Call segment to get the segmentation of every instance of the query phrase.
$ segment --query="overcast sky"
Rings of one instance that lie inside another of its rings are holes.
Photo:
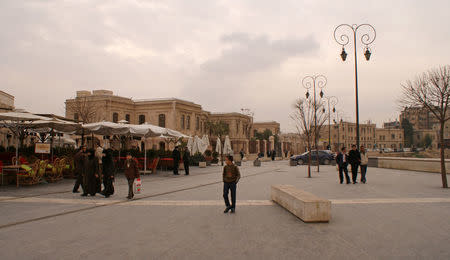
[[[283,131],[293,131],[294,127],[289,117],[292,112],[295,99],[304,96],[305,90],[301,85],[301,79],[306,75],[323,74],[329,79],[324,94],[339,97],[338,109],[343,111],[345,119],[355,121],[353,47],[347,46],[348,59],[343,63],[339,56],[341,48],[333,38],[334,27],[342,23],[370,23],[376,28],[377,37],[371,48],[373,53],[370,61],[366,62],[363,55],[363,46],[358,43],[360,115],[361,121],[372,120],[379,124],[398,117],[399,110],[396,103],[402,83],[431,68],[450,63],[450,0],[411,1],[334,1],[300,0],[284,1],[262,0],[242,1],[214,0],[173,0],[169,1],[129,0],[102,1],[92,0],[0,0],[0,89],[16,96],[16,106],[32,112],[64,114],[64,100],[75,96],[75,90],[108,89],[119,95],[138,99],[147,98],[175,97],[192,101],[202,105],[204,109],[214,112],[239,112],[241,108],[251,108],[257,121],[275,120],[280,122]]]

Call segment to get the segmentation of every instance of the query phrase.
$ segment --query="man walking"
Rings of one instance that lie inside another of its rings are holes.
[[[73,188],[73,193],[79,193],[78,188],[79,190],[80,185],[83,185],[83,179],[84,171],[86,168],[86,146],[82,146],[79,151],[75,154],[74,159],[74,165],[75,169],[74,170],[76,177],[76,181]]]
[[[173,174],[175,175],[179,175],[178,171],[179,167],[179,162],[181,158],[180,151],[179,153],[178,146],[175,146],[175,147],[172,153],[173,163]]]
[[[224,213],[228,213],[231,209],[231,213],[235,213],[236,199],[236,193],[237,183],[238,183],[241,176],[239,170],[237,166],[233,164],[233,156],[229,155],[226,158],[226,165],[224,166],[223,173],[223,180],[224,184],[223,189],[223,195],[226,207]],[[230,206],[229,195],[228,197],[229,191],[231,191],[231,204]]]
[[[132,158],[131,154],[127,154],[126,158],[125,167],[125,175],[127,179],[128,183],[128,189],[129,187],[127,199],[132,199],[134,196],[133,187],[134,179],[140,177],[138,167],[136,162],[134,158]]]
[[[360,164],[361,172],[361,182],[365,184],[366,182],[366,175],[368,163],[368,156],[367,151],[366,151],[364,146],[361,146],[360,148],[361,154],[360,152],[361,162],[361,166]]]
[[[185,147],[183,155],[183,162],[185,171],[185,175],[189,175],[189,171],[190,157],[190,153],[188,147]]]
[[[339,174],[340,184],[344,183],[343,182],[343,172],[345,173],[345,177],[347,184],[350,184],[350,178],[349,178],[347,166],[348,166],[348,157],[346,153],[346,147],[342,147],[341,152],[337,155],[336,160],[339,170]]]
[[[356,184],[357,182],[357,176],[359,164],[361,163],[361,159],[360,152],[357,150],[356,145],[352,145],[352,149],[349,153],[348,158],[350,160],[348,160],[351,165],[352,177],[353,184]]]

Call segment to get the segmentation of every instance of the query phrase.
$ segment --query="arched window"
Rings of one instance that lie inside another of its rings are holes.
[[[146,120],[145,119],[145,115],[139,115],[139,124],[144,124]]]
[[[189,114],[186,118],[186,129],[188,129],[189,131],[190,127],[190,117]]]
[[[114,112],[112,117],[113,119],[111,120],[115,123],[119,122],[118,121],[118,113]]]
[[[130,115],[128,114],[125,115],[125,121],[126,119],[127,123],[130,123]]]
[[[181,129],[185,129],[185,117],[183,114],[181,117],[181,122],[180,123]]]
[[[165,114],[159,114],[158,119],[158,125],[161,127],[165,127],[166,123],[165,124],[166,119]]]

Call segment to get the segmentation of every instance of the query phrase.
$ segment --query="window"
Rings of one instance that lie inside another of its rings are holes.
[[[200,117],[196,117],[196,130],[200,130]]]
[[[190,127],[190,117],[189,114],[186,118],[186,129],[188,129],[189,131]]]
[[[165,121],[166,121],[165,114],[159,114],[158,119],[158,126],[163,127],[165,127],[166,126]]]
[[[240,133],[239,132],[240,121],[237,120],[236,123],[236,134]]]
[[[145,119],[145,115],[139,115],[139,124],[144,124],[146,120]]]
[[[74,117],[75,122],[78,122],[79,120],[79,115],[80,114],[76,113],[75,112]]]
[[[130,123],[130,115],[128,114],[125,115],[125,121],[126,119],[127,123]]]
[[[185,129],[185,117],[183,114],[181,117],[181,122],[180,123],[181,129]]]
[[[391,134],[391,139],[395,139],[395,134]]]
[[[115,123],[119,122],[118,121],[118,113],[114,112],[112,117],[113,119],[111,120]]]

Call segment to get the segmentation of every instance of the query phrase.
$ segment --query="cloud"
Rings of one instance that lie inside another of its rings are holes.
[[[275,40],[270,40],[267,35],[252,36],[246,33],[232,33],[221,36],[221,42],[231,46],[223,50],[219,57],[210,59],[201,65],[202,72],[205,74],[211,73],[217,75],[223,75],[229,77],[241,77],[249,73],[267,70],[278,67],[289,58],[293,58],[299,55],[309,56],[314,53],[319,49],[319,45],[311,35],[304,38],[299,38],[293,37]]]

